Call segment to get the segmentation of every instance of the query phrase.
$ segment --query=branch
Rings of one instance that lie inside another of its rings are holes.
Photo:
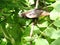
[[[35,9],[37,9],[38,8],[39,0],[36,0],[36,4]]]
[[[31,23],[31,27],[30,36],[32,38],[34,27],[35,22],[34,21]],[[32,45],[32,41],[30,41],[30,45]]]
[[[34,28],[34,22],[32,22],[31,25],[30,37],[32,37],[33,32]]]

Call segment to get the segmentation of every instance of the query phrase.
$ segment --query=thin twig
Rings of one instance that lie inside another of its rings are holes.
[[[32,22],[31,25],[30,37],[32,38],[34,27],[34,22]],[[32,45],[32,41],[30,41],[30,45]]]
[[[30,36],[32,38],[34,28],[35,20],[31,23],[31,27]],[[39,8],[38,7],[38,5],[39,3],[38,4],[39,0],[36,0],[36,4],[35,9]],[[32,45],[32,41],[30,41],[30,45]]]
[[[39,0],[36,0],[36,4],[35,9],[37,9],[38,8]]]
[[[30,37],[32,37],[33,32],[34,28],[34,22],[32,22],[31,25]]]

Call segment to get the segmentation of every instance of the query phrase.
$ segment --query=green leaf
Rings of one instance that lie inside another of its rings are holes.
[[[60,0],[56,0],[56,1],[60,1]]]
[[[60,6],[60,1],[59,4],[55,5],[57,6],[53,8],[60,12],[60,8],[59,10]]]
[[[0,13],[0,18],[2,15],[2,13]]]
[[[44,32],[46,36],[50,37],[51,38],[53,33],[55,33],[56,29],[55,29],[52,27],[48,27]]]
[[[3,31],[1,24],[0,26],[0,33],[2,33],[2,29]]]
[[[34,26],[34,32],[35,34],[40,33],[39,31],[41,30],[36,26]]]
[[[27,41],[31,41],[32,40],[30,36],[27,36],[22,38],[26,39],[24,40]]]
[[[0,45],[7,45],[7,40],[4,38],[0,40],[0,42],[1,40]]]
[[[60,45],[60,38],[57,39],[50,44],[51,45]]]
[[[60,20],[55,20],[53,24],[57,27],[60,27]]]
[[[30,24],[32,20],[30,20],[30,19],[26,21],[26,25],[29,25]]]
[[[40,27],[47,27],[48,25],[48,21],[46,21],[41,24],[36,24]]]
[[[60,6],[60,1],[57,1],[50,6],[53,6],[56,10],[57,8],[57,11]],[[60,9],[59,8],[59,10],[60,10]]]
[[[29,36],[30,34],[30,30],[31,30],[29,26],[25,28],[24,31],[24,36]]]
[[[35,39],[35,45],[49,45],[48,41],[46,39],[38,38],[39,39]]]
[[[53,20],[57,20],[55,19],[60,18],[60,12],[59,12],[55,9],[53,9],[50,13],[50,19]]]
[[[60,36],[60,30],[57,30],[51,27],[48,28],[44,31],[45,35],[51,38],[52,39],[58,39]]]
[[[30,5],[34,4],[34,0],[29,0]]]
[[[60,8],[59,10],[60,6],[60,1],[57,1],[51,5],[55,8],[50,12],[50,19],[53,20],[57,20],[55,19],[60,18]]]
[[[60,30],[58,30],[54,32],[51,37],[53,39],[58,39],[60,36]]]

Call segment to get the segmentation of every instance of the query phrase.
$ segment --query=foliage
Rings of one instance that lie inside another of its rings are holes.
[[[38,23],[35,24],[32,37],[30,37],[31,26],[31,22],[34,20],[32,19],[25,18],[21,17],[23,18],[19,17],[18,12],[19,14],[19,10],[21,13],[27,11],[31,9],[34,9],[36,0],[0,0],[0,45],[60,45],[59,41],[60,43],[60,0],[47,0],[43,1],[45,0],[40,0],[39,3],[39,7],[38,8],[49,11],[50,12],[50,16],[42,17],[38,17],[37,21],[36,22]]]

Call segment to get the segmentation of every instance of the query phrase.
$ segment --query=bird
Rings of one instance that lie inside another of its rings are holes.
[[[20,15],[19,16],[27,18],[37,18],[43,16],[48,16],[50,13],[41,9],[34,9],[30,10],[26,11],[28,12],[24,12]]]

